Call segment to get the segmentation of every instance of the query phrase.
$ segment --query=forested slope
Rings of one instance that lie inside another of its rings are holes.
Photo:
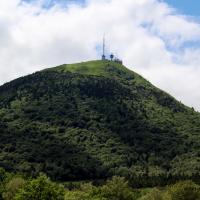
[[[198,177],[200,170],[200,114],[182,104],[166,93],[156,88],[140,76],[121,65],[110,61],[91,61],[88,62],[70,65],[64,65],[44,70],[25,77],[19,78],[0,87],[0,166],[10,171],[23,172],[34,175],[42,171],[57,180],[101,179],[114,175],[123,175],[133,179],[137,177]]]

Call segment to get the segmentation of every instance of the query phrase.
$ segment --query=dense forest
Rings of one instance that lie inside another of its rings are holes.
[[[111,61],[93,61],[70,65],[64,65],[44,70],[9,82],[0,87],[0,166],[9,172],[22,173],[35,178],[42,172],[48,175],[52,180],[63,181],[90,180],[104,180],[113,176],[122,176],[129,179],[129,184],[135,188],[171,184],[179,180],[192,179],[197,182],[200,177],[200,114],[193,109],[185,106],[166,93],[157,88],[137,74],[129,70],[122,65]]]

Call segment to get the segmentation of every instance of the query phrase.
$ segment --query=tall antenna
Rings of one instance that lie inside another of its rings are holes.
[[[103,49],[102,60],[105,60],[106,59],[105,52],[105,35],[104,33],[103,40]]]
[[[103,55],[105,55],[105,34],[103,37]]]

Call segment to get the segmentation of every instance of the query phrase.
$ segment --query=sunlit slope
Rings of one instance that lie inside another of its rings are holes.
[[[104,76],[105,77],[109,78],[116,77],[120,78],[133,79],[139,83],[147,84],[149,82],[145,80],[141,77],[141,76],[125,67],[125,66],[119,63],[113,62],[107,60],[103,61],[99,60],[94,60],[96,61],[91,61],[78,63],[72,64],[66,64],[59,66],[53,68],[47,69],[45,71],[66,72],[76,73],[84,75]]]

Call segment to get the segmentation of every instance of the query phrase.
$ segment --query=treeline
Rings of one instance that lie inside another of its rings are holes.
[[[200,200],[200,186],[192,181],[182,181],[175,184],[163,187],[134,189],[126,179],[122,177],[115,176],[101,184],[93,183],[74,182],[68,183],[58,183],[52,182],[46,175],[41,175],[36,178],[26,178],[26,176],[7,173],[4,169],[0,168],[0,200]]]

